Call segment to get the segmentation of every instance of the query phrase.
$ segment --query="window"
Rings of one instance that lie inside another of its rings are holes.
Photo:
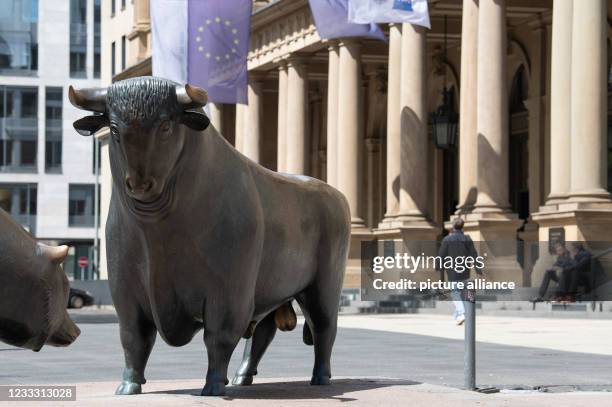
[[[126,6],[126,0],[121,0],[121,9],[124,10]]]
[[[37,69],[38,46],[37,39],[38,11],[38,0],[3,0],[0,9],[0,73],[5,74],[29,74],[34,73]]]
[[[101,8],[100,4],[101,0],[94,0],[94,41],[93,48],[94,46],[93,74],[94,78],[100,78],[101,68]]]
[[[37,88],[0,86],[0,172],[36,172],[38,129],[37,119],[38,99]]]
[[[101,147],[100,142],[96,137],[92,137],[93,146],[92,151],[93,151],[92,160],[92,172],[95,176],[95,174],[99,174],[101,169]],[[97,172],[96,169],[96,163],[97,165]]]
[[[124,71],[126,67],[126,37],[124,34],[121,39],[121,71]]]
[[[112,18],[115,14],[116,8],[116,2],[115,0],[111,0],[111,16]]]
[[[69,250],[68,255],[64,263],[64,270],[67,274],[69,278],[73,278],[75,280],[87,280],[98,279],[99,277],[96,272],[93,262],[94,257],[93,252],[93,241],[80,241],[78,242],[70,242],[71,246]],[[88,264],[85,268],[80,268],[78,260],[83,257],[88,258]]]
[[[45,127],[45,172],[61,172],[62,156],[62,88],[50,87],[46,88]]]
[[[35,234],[37,203],[37,188],[36,184],[0,184],[0,207],[12,216],[16,221],[22,225],[33,234]]]
[[[115,48],[115,42],[112,42],[111,47],[111,78],[115,76],[116,71],[115,70],[116,61]]]
[[[75,184],[69,186],[69,226],[84,227],[94,227],[94,185],[73,185]]]
[[[87,0],[70,0],[70,77],[86,77],[87,30],[86,18],[87,6]]]

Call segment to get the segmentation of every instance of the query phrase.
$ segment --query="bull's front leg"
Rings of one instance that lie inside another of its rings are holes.
[[[120,338],[124,352],[125,364],[122,381],[115,391],[117,395],[141,394],[141,387],[146,381],[144,374],[146,365],[155,341],[156,335],[156,330],[155,325],[134,314],[124,314],[120,316]]]
[[[208,366],[205,385],[201,392],[201,396],[220,396],[225,394],[225,387],[228,382],[227,373],[231,355],[248,327],[252,313],[252,309],[238,294],[225,297],[225,301],[206,301],[204,339],[207,351],[208,361]]]

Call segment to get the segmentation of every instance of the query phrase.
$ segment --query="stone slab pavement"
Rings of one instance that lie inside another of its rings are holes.
[[[312,348],[301,344],[301,327],[289,333],[278,333],[260,367],[260,373],[252,387],[229,388],[226,398],[198,398],[206,368],[205,353],[200,334],[186,347],[173,348],[158,339],[147,369],[148,383],[142,388],[146,394],[133,397],[115,397],[113,393],[120,377],[123,361],[116,323],[81,324],[82,336],[69,348],[43,348],[40,354],[0,344],[0,385],[19,384],[68,384],[77,386],[78,402],[67,402],[62,405],[161,405],[304,406],[343,403],[359,406],[502,406],[612,406],[612,352],[609,345],[612,337],[612,320],[524,318],[479,316],[477,330],[477,383],[481,386],[499,386],[503,392],[490,394],[463,391],[463,328],[455,326],[450,315],[344,315],[339,318],[339,330],[332,362],[334,375],[332,386],[310,387],[306,377],[312,368]],[[234,372],[240,360],[242,344],[231,359],[230,375]],[[535,391],[540,386],[548,392]],[[19,401],[18,406],[29,405]]]
[[[612,347],[608,338],[612,338],[612,320],[581,318],[564,319],[554,318],[528,318],[500,316],[477,315],[476,336],[477,342],[511,346],[538,348],[568,352],[577,352],[612,356]],[[464,330],[454,325],[450,315],[414,314],[401,314],[367,315],[341,315],[338,322],[338,327],[430,336],[449,339],[463,340]]]
[[[304,378],[264,379],[251,386],[245,387],[228,387],[226,397],[199,397],[201,382],[196,380],[180,381],[158,381],[148,382],[146,393],[134,396],[112,396],[117,382],[77,383],[77,401],[57,403],[45,403],[45,405],[62,406],[145,406],[149,407],[166,406],[199,406],[258,407],[287,406],[291,407],[322,406],[336,406],[435,407],[439,406],[468,407],[563,407],[586,406],[612,406],[612,394],[599,392],[552,393],[543,393],[531,391],[510,391],[493,394],[484,394],[466,391],[444,386],[425,384],[398,379],[346,377],[335,379],[330,386],[311,386]],[[7,402],[0,405],[25,406],[41,406],[38,402]]]

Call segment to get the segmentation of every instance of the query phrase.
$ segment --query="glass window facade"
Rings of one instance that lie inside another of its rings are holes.
[[[87,0],[70,0],[70,77],[86,77],[87,34],[86,14],[87,12]]]
[[[37,167],[38,113],[38,89],[34,87],[20,87],[0,86],[0,172],[36,172]]]
[[[62,88],[52,87],[46,88],[45,111],[45,172],[61,172],[62,158]]]
[[[31,74],[37,72],[38,48],[37,34],[38,22],[38,0],[2,0],[0,10],[0,74]]]
[[[116,67],[116,47],[115,42],[112,42],[111,45],[111,78],[115,76],[116,70],[115,65]]]
[[[94,57],[93,64],[93,74],[94,78],[100,78],[101,68],[101,0],[94,0],[94,48],[93,52]]]
[[[35,235],[36,229],[37,197],[37,188],[36,184],[0,184],[0,207],[12,216],[17,222],[21,224],[29,231]]]
[[[88,184],[73,185],[75,184],[69,186],[69,226],[76,227],[94,227],[94,192],[95,188],[94,185]]]
[[[122,36],[121,41],[121,71],[124,71],[126,67],[126,36]]]

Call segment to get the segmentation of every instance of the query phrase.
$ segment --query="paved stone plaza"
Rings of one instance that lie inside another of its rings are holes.
[[[342,316],[333,359],[334,383],[328,387],[310,387],[307,382],[312,365],[312,350],[301,343],[301,328],[289,333],[279,333],[261,364],[254,387],[228,388],[227,398],[215,399],[192,397],[201,390],[206,364],[202,342],[197,338],[183,348],[171,348],[158,339],[147,369],[148,382],[143,388],[144,396],[118,398],[112,395],[120,377],[123,364],[116,323],[81,324],[83,334],[70,349],[44,348],[39,354],[0,345],[0,384],[76,384],[78,401],[87,405],[131,404],[154,405],[224,405],[231,399],[232,405],[308,405],[347,402],[356,405],[405,405],[407,399],[414,405],[460,405],[498,406],[502,405],[567,406],[585,403],[596,406],[612,404],[612,351],[609,346],[612,329],[612,320],[521,318],[481,316],[478,321],[478,386],[498,386],[503,392],[489,395],[460,390],[463,380],[463,355],[462,328],[456,327],[447,315],[395,315],[351,316]],[[231,360],[230,371],[234,371],[240,359],[242,345]]]

